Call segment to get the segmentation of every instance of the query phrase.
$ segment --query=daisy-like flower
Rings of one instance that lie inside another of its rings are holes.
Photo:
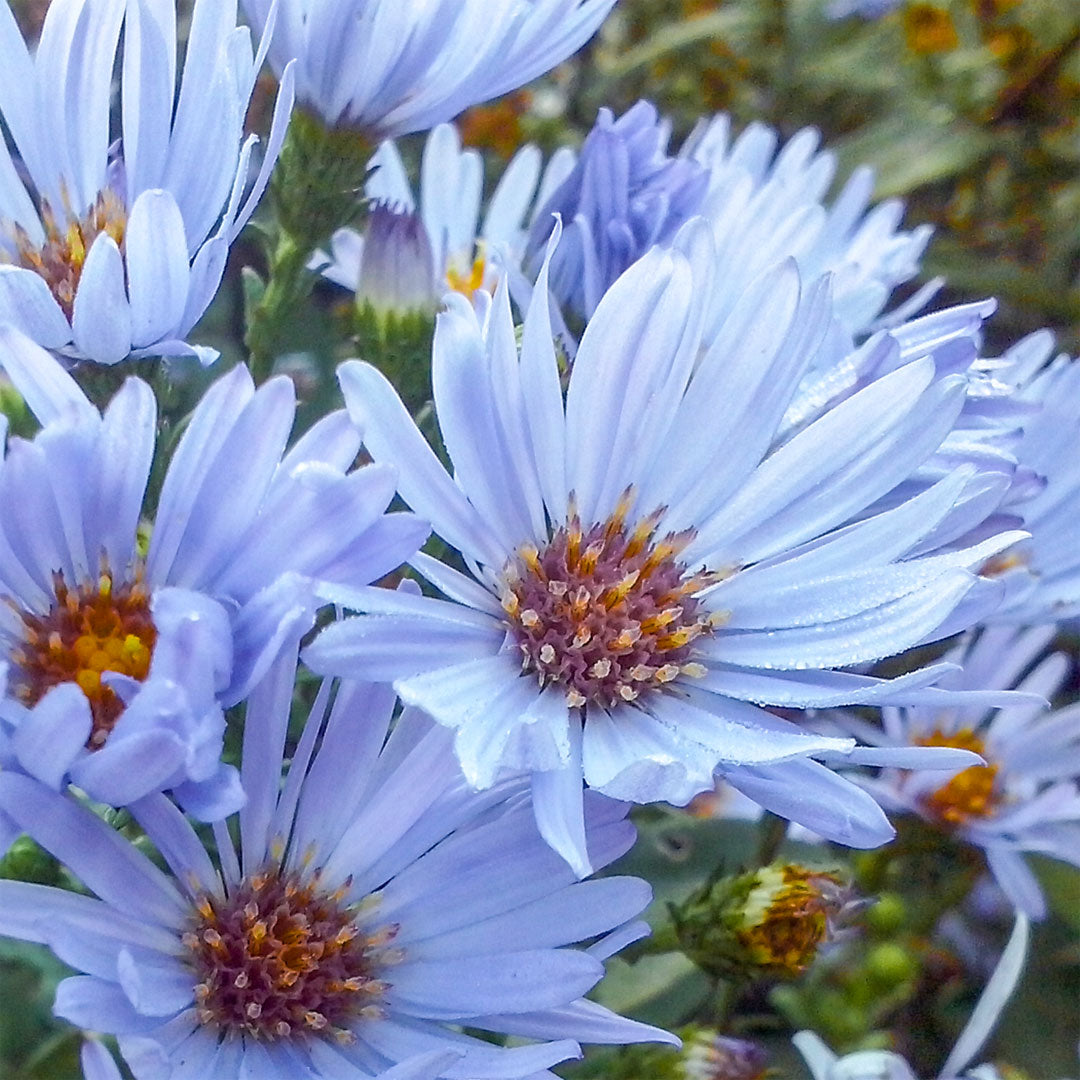
[[[998,1072],[991,1065],[968,1070],[971,1062],[983,1047],[1019,981],[1026,959],[1029,935],[1028,920],[1019,914],[1007,945],[975,1008],[938,1074],[939,1080],[957,1080],[962,1076],[975,1080],[1000,1080]],[[894,1052],[875,1050],[858,1052],[838,1058],[813,1031],[801,1031],[793,1037],[793,1042],[802,1055],[815,1080],[917,1080],[916,1075],[904,1058]]]
[[[391,1077],[526,1078],[580,1054],[579,1042],[679,1041],[652,1027],[622,1018],[582,997],[602,978],[604,959],[649,930],[636,918],[651,898],[646,882],[618,876],[580,883],[537,834],[522,781],[479,794],[468,790],[449,748],[451,734],[408,708],[391,724],[395,700],[390,688],[360,684],[322,685],[283,783],[280,779],[297,665],[295,648],[278,660],[247,700],[242,771],[246,800],[233,834],[224,822],[215,826],[217,861],[212,860],[191,825],[163,795],[148,796],[130,809],[169,868],[166,872],[86,809],[24,776],[0,774],[0,806],[83,881],[94,897],[13,881],[0,882],[4,935],[44,943],[80,973],[59,985],[54,1012],[84,1029],[117,1035],[123,1056],[138,1080],[155,1077],[361,1080],[404,1065]],[[596,796],[587,806],[588,847],[600,867],[630,848],[635,834],[623,805]],[[460,1032],[461,1027],[530,1040],[508,1048]]]
[[[184,342],[218,290],[230,244],[253,212],[281,146],[292,101],[292,70],[284,76],[262,165],[245,198],[255,137],[243,138],[244,115],[268,44],[268,34],[254,53],[248,28],[236,26],[236,0],[196,0],[178,94],[176,16],[174,0],[56,0],[49,6],[36,55],[31,57],[6,2],[0,6],[0,112],[22,170],[0,137],[0,320],[17,326],[41,345],[75,358],[113,364],[127,357],[194,354],[209,362],[217,355]],[[122,24],[124,35],[118,129],[110,124],[113,71]]]
[[[1023,432],[1015,451],[1021,465],[1043,481],[1033,496],[1016,498],[1010,508],[1022,518],[1031,538],[1005,554],[991,569],[1004,576],[1011,588],[1010,600],[992,617],[996,620],[1030,624],[1072,618],[1080,614],[1080,516],[1075,511],[1080,492],[1080,463],[1075,452],[1080,425],[1080,363],[1062,355],[1024,386],[1016,398],[1032,410],[1023,422]],[[1053,349],[1053,338],[1046,332],[1023,341],[1024,351],[1037,360],[1047,360]]]
[[[574,168],[542,204],[530,231],[528,257],[536,268],[542,262],[556,213],[565,225],[561,242],[552,259],[549,280],[554,295],[583,317],[591,316],[604,293],[627,268],[655,244],[670,244],[683,224],[700,210],[710,179],[705,167],[690,159],[671,157],[667,152],[671,125],[660,119],[653,104],[641,101],[616,120],[610,110],[602,107]]]
[[[297,58],[296,90],[298,102],[332,128],[355,128],[374,141],[428,129],[451,119],[474,104],[500,96],[544,74],[587,42],[614,5],[615,0],[431,0],[420,3],[402,3],[398,0],[337,0],[332,4],[313,5],[307,0],[280,0],[278,24],[270,50],[270,61],[279,74],[293,58]],[[254,25],[265,28],[273,10],[273,0],[241,0]]]
[[[239,366],[211,387],[192,415],[164,476],[152,525],[142,522],[145,494],[155,449],[156,401],[148,385],[128,379],[103,414],[99,413],[57,361],[11,329],[0,329],[0,363],[44,427],[32,441],[11,438],[0,471],[3,504],[19,508],[0,521],[0,648],[7,663],[9,695],[0,708],[0,753],[5,768],[17,767],[58,791],[69,779],[95,800],[117,806],[168,788],[194,813],[209,819],[233,811],[240,794],[234,770],[220,763],[224,707],[241,700],[285,642],[306,632],[319,605],[318,581],[369,582],[388,573],[420,545],[428,530],[410,514],[383,516],[394,490],[394,471],[382,465],[348,473],[360,441],[342,412],[325,417],[286,453],[295,410],[293,383],[279,378],[256,390],[246,369]]]
[[[710,238],[698,229],[685,238],[696,260],[654,248],[615,284],[588,325],[564,388],[549,318],[545,266],[527,313],[519,351],[506,286],[501,286],[483,325],[470,305],[455,301],[437,324],[433,361],[433,395],[454,478],[438,463],[387,381],[372,367],[352,361],[339,371],[345,397],[373,458],[399,464],[399,493],[464,560],[465,574],[420,554],[411,563],[446,599],[373,589],[337,593],[337,600],[365,614],[325,629],[306,655],[315,669],[393,681],[402,697],[456,731],[455,748],[470,783],[486,789],[506,770],[530,771],[540,832],[584,875],[589,866],[582,842],[582,782],[618,799],[683,803],[714,784],[714,770],[769,808],[849,844],[874,846],[893,833],[871,798],[811,758],[853,752],[854,742],[815,734],[758,706],[817,707],[846,700],[870,704],[894,694],[918,694],[942,672],[919,671],[892,684],[846,671],[933,636],[977,583],[971,570],[1023,533],[999,535],[970,548],[918,557],[909,554],[964,501],[979,475],[966,465],[909,501],[849,524],[933,454],[964,406],[964,379],[937,379],[931,355],[914,359],[867,386],[785,441],[776,438],[788,401],[815,349],[830,346],[827,288],[801,289],[797,269],[787,261],[750,286],[708,351],[700,350]]]
[[[859,735],[893,747],[963,747],[979,754],[986,761],[946,777],[890,772],[862,781],[888,811],[914,813],[947,834],[982,850],[992,875],[1016,908],[1034,919],[1045,916],[1045,902],[1040,885],[1022,855],[1031,851],[1080,866],[1080,706],[1073,705],[1052,711],[1034,701],[999,709],[908,707],[883,709],[884,733],[876,734],[859,724]],[[942,687],[1001,689],[1012,687],[1037,697],[1050,698],[1065,684],[1070,664],[1063,654],[1043,655],[1056,630],[1051,626],[1020,632],[1005,625],[984,630],[974,642],[959,645],[947,658],[963,666],[942,680]]]
[[[603,109],[574,167],[537,215],[531,232],[527,260],[536,271],[552,228],[551,212],[561,213],[565,237],[553,261],[550,281],[555,297],[581,314],[589,315],[615,278],[654,243],[669,244],[687,218],[701,213],[711,224],[719,263],[729,269],[716,281],[710,303],[710,326],[718,326],[751,280],[785,257],[794,257],[806,284],[826,273],[832,274],[834,311],[844,328],[860,339],[880,321],[896,326],[921,309],[941,286],[933,280],[883,320],[878,319],[894,288],[915,276],[932,230],[925,225],[908,232],[899,229],[904,204],[891,199],[871,208],[874,177],[869,167],[857,168],[831,203],[825,201],[837,167],[833,153],[819,150],[820,133],[808,127],[780,146],[777,132],[763,124],[752,123],[734,139],[727,114],[703,119],[676,156],[667,153],[669,128],[650,103],[640,102],[616,121]]]
[[[482,222],[483,160],[478,150],[462,148],[457,128],[445,123],[433,129],[426,141],[422,157],[419,200],[414,194],[400,155],[393,142],[384,142],[372,160],[373,171],[364,192],[375,204],[364,235],[345,227],[333,235],[330,255],[318,251],[310,264],[329,279],[356,293],[359,303],[369,298],[376,307],[392,302],[424,303],[433,312],[442,294],[454,290],[479,303],[493,295],[498,278],[493,256],[505,265],[516,266],[523,256],[529,212],[547,201],[550,192],[573,164],[569,150],[558,151],[545,168],[538,147],[527,145],[514,154],[495,188]],[[383,280],[403,277],[409,287],[385,299]]]

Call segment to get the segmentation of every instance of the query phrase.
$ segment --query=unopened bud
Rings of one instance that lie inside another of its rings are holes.
[[[834,940],[843,925],[863,905],[836,873],[777,862],[752,872],[726,877],[705,887],[672,912],[678,939],[685,954],[705,971],[722,978],[748,978],[762,976],[795,977],[807,969],[824,943]]]

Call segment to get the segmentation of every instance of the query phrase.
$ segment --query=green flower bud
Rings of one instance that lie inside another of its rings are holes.
[[[865,916],[865,923],[869,931],[879,937],[890,937],[904,926],[907,915],[906,905],[902,897],[895,893],[883,893],[868,909]]]
[[[794,977],[804,972],[813,960],[821,944],[833,937],[840,923],[862,902],[855,904],[850,890],[835,873],[810,869],[792,864],[776,863],[751,872],[722,879],[700,890],[672,912],[679,944],[688,957],[710,974],[726,979],[762,976]]]
[[[866,958],[865,969],[869,979],[884,988],[895,988],[914,978],[918,971],[918,964],[901,945],[890,942],[884,942],[873,947]]]

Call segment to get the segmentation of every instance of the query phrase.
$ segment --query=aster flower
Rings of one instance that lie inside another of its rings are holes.
[[[521,781],[479,795],[467,789],[449,749],[450,733],[407,708],[390,729],[395,700],[388,688],[361,684],[322,685],[282,785],[280,781],[296,671],[296,649],[276,661],[247,702],[242,773],[246,800],[233,835],[224,822],[215,826],[217,861],[211,858],[188,821],[163,795],[148,796],[130,810],[169,868],[165,872],[88,810],[23,776],[0,774],[0,805],[86,884],[93,897],[20,882],[0,881],[5,935],[46,944],[79,973],[59,985],[55,1013],[84,1028],[116,1035],[135,1077],[310,1078],[529,1077],[580,1053],[579,1042],[678,1041],[658,1029],[622,1018],[582,997],[602,976],[604,959],[648,930],[636,917],[651,899],[646,883],[625,876],[580,883],[537,835]],[[624,806],[596,796],[588,805],[588,844],[598,867],[628,850],[635,836]],[[460,1032],[460,1027],[522,1037],[529,1043],[506,1048]]]
[[[1021,517],[1032,537],[1007,553],[991,568],[1006,579],[1011,596],[993,618],[1018,624],[1073,618],[1080,613],[1080,519],[1075,510],[1080,491],[1080,466],[1075,451],[1080,423],[1080,364],[1062,355],[1019,389],[1016,400],[1029,408],[1015,452],[1022,466],[1042,483],[1018,493],[1009,509]],[[1053,349],[1053,338],[1044,332],[1030,337],[1014,347],[1037,362],[1048,359]]]
[[[297,57],[297,99],[305,109],[319,116],[328,127],[358,129],[374,141],[424,130],[451,119],[471,105],[495,98],[542,75],[580,48],[594,33],[616,0],[432,0],[422,4],[385,0],[346,0],[315,6],[304,0],[281,0],[279,23],[268,55],[278,73]],[[273,8],[272,0],[242,0],[245,11],[260,31],[267,25]]]
[[[248,28],[236,26],[235,2],[195,0],[180,90],[174,101],[177,60],[176,14],[174,0],[57,0],[48,8],[36,56],[31,58],[7,4],[0,5],[0,53],[4,58],[0,111],[22,171],[0,137],[0,321],[16,325],[41,345],[74,358],[110,364],[131,356],[195,354],[208,361],[217,354],[188,346],[184,341],[218,290],[230,244],[253,212],[281,147],[292,99],[292,73],[285,74],[261,168],[245,199],[255,136],[243,140],[244,117],[269,36],[253,51]],[[122,24],[124,28],[119,130],[110,126],[112,76]]]
[[[336,592],[338,601],[365,614],[325,629],[306,655],[315,669],[393,681],[402,697],[456,731],[455,749],[471,784],[486,789],[506,770],[530,771],[540,831],[584,874],[589,866],[581,841],[581,780],[612,797],[682,804],[713,785],[714,770],[762,804],[841,842],[872,847],[893,835],[878,807],[812,757],[854,753],[853,742],[814,733],[758,707],[819,707],[845,700],[869,705],[895,694],[923,696],[942,670],[917,671],[892,684],[843,670],[901,651],[935,632],[976,585],[971,569],[1021,534],[1004,534],[967,549],[914,558],[908,553],[944,522],[979,478],[966,466],[909,501],[850,525],[850,521],[918,468],[944,438],[963,405],[963,379],[936,379],[932,357],[916,359],[879,379],[780,444],[774,441],[789,398],[814,350],[830,343],[827,290],[820,285],[802,292],[796,267],[786,262],[751,286],[710,349],[701,351],[703,281],[683,253],[654,249],[615,283],[587,327],[563,393],[548,312],[545,266],[526,317],[519,352],[505,284],[482,325],[469,304],[453,302],[437,324],[433,361],[434,400],[454,479],[439,464],[386,380],[372,367],[352,361],[339,370],[346,401],[373,458],[398,462],[400,495],[464,558],[465,574],[419,554],[411,563],[446,599],[376,589]],[[709,239],[700,230],[686,239],[698,258]]]
[[[549,280],[554,295],[580,315],[590,318],[604,293],[628,267],[654,245],[671,243],[681,226],[700,209],[709,181],[707,170],[694,161],[667,154],[670,126],[649,102],[640,101],[617,120],[608,108],[600,108],[596,123],[586,139],[576,165],[542,204],[530,231],[527,257],[539,267],[557,214],[565,224],[563,238],[552,259]]]
[[[372,160],[372,172],[364,194],[375,203],[364,235],[347,228],[335,232],[330,255],[318,251],[310,264],[336,283],[356,293],[358,302],[388,303],[379,293],[381,281],[395,276],[391,267],[408,267],[409,299],[414,308],[421,298],[432,311],[444,292],[455,291],[477,301],[493,294],[498,278],[492,259],[497,255],[502,263],[516,267],[523,255],[529,210],[545,202],[549,192],[571,165],[571,152],[558,151],[543,170],[540,151],[531,144],[520,149],[509,162],[491,196],[487,212],[480,223],[484,165],[478,150],[462,148],[456,127],[442,123],[429,134],[423,152],[418,200],[414,193],[395,143],[385,141]]]
[[[164,477],[148,544],[141,535],[144,497],[155,447],[156,399],[146,383],[130,378],[100,414],[56,360],[10,328],[0,329],[0,363],[44,427],[33,440],[11,439],[0,469],[0,498],[18,511],[0,521],[0,593],[4,598],[0,648],[9,666],[9,694],[0,708],[2,766],[17,767],[58,791],[69,779],[93,798],[116,807],[169,788],[189,809],[209,819],[235,810],[240,794],[234,770],[220,763],[224,707],[241,700],[284,643],[309,629],[319,604],[319,581],[367,583],[392,570],[421,543],[428,530],[410,515],[382,515],[394,493],[394,473],[382,465],[348,473],[360,442],[343,413],[328,415],[285,453],[296,407],[292,382],[279,378],[256,390],[246,369],[239,366],[214,384],[193,412]]]
[[[1080,866],[1080,705],[1050,711],[1037,703],[1037,698],[1050,698],[1064,686],[1070,665],[1064,654],[1044,654],[1056,630],[1051,626],[1020,632],[1006,625],[985,630],[973,641],[963,642],[947,658],[963,666],[942,680],[942,687],[995,689],[1013,687],[1035,697],[1036,701],[1000,709],[911,707],[883,709],[884,733],[876,735],[859,724],[859,733],[889,746],[950,746],[967,748],[981,755],[986,764],[968,767],[948,777],[889,772],[863,782],[887,810],[916,814],[947,834],[982,850],[994,879],[1016,907],[1034,919],[1045,916],[1045,902],[1039,883],[1022,856],[1032,851]]]
[[[727,270],[714,284],[710,304],[710,326],[719,326],[750,280],[787,256],[794,258],[807,285],[822,274],[831,273],[835,314],[844,328],[858,338],[875,328],[894,288],[915,276],[932,230],[924,225],[908,233],[899,229],[904,204],[892,199],[870,208],[874,179],[869,167],[857,168],[831,203],[825,201],[837,167],[833,153],[819,150],[820,133],[807,127],[781,146],[777,131],[755,122],[733,139],[730,117],[723,113],[701,121],[675,157],[667,151],[670,128],[649,102],[640,101],[617,121],[603,108],[574,168],[543,206],[532,227],[527,258],[535,271],[542,259],[554,212],[560,213],[565,226],[564,240],[553,261],[550,284],[556,297],[580,314],[590,315],[602,295],[620,273],[653,244],[669,244],[686,221],[699,213],[711,223],[719,263]],[[882,322],[897,325],[921,309],[942,285],[935,279]]]
[[[938,1074],[939,1080],[956,1080],[962,1074],[974,1080],[998,1080],[997,1071],[988,1066],[965,1071],[985,1043],[1018,983],[1025,963],[1029,934],[1028,920],[1019,914],[1007,945],[973,1012]],[[915,1073],[904,1059],[896,1053],[878,1050],[858,1052],[839,1058],[829,1050],[817,1035],[809,1031],[801,1031],[793,1037],[793,1042],[802,1055],[815,1080],[917,1080]]]

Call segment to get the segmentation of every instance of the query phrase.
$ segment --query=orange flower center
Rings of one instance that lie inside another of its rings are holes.
[[[221,1029],[224,1034],[244,1035],[271,1041],[301,1034],[324,1033],[345,1044],[355,1040],[346,1025],[358,1018],[379,1018],[384,1014],[378,1003],[389,986],[377,977],[381,969],[400,960],[400,951],[387,948],[399,929],[394,924],[366,934],[356,926],[351,910],[341,905],[352,879],[333,893],[319,889],[319,872],[306,876],[271,867],[246,879],[224,900],[205,895],[198,901],[188,931],[182,935],[188,962],[198,980],[194,990],[198,1020]]]
[[[72,317],[75,296],[89,250],[99,235],[108,234],[122,250],[127,224],[127,214],[117,195],[106,188],[83,217],[77,218],[68,211],[61,220],[57,218],[47,201],[43,201],[41,215],[45,236],[44,244],[36,246],[22,227],[14,227],[15,265],[34,271],[44,279],[57,302],[68,318]]]
[[[90,702],[93,725],[87,745],[90,750],[102,747],[123,711],[123,701],[102,677],[105,672],[115,672],[142,682],[148,674],[157,632],[150,613],[150,595],[137,573],[135,581],[116,587],[111,573],[104,569],[98,581],[69,589],[61,572],[54,573],[55,601],[44,616],[20,611],[24,627],[24,641],[14,658],[20,669],[17,693],[28,706],[36,704],[52,688],[63,683],[76,682]]]
[[[995,790],[996,779],[1000,770],[999,764],[975,765],[961,771],[924,799],[924,807],[934,817],[951,825],[962,825],[973,818],[986,818],[994,813],[1000,801],[1000,793]],[[919,741],[919,745],[966,749],[982,755],[986,754],[984,740],[970,728],[947,735],[939,730]]]

